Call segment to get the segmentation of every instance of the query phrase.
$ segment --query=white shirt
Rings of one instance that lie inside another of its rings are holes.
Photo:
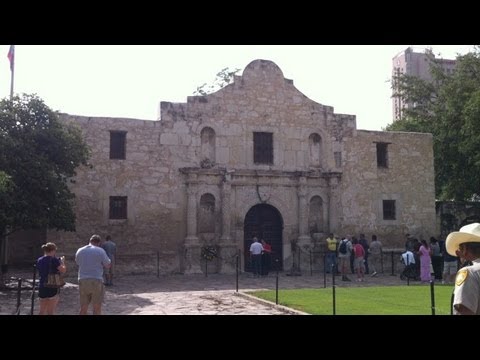
[[[411,251],[407,251],[401,255],[402,257],[403,262],[405,265],[414,264],[415,264],[415,258],[412,252]]]
[[[263,248],[262,244],[258,242],[255,242],[251,244],[250,249],[250,253],[253,255],[260,255],[262,253],[263,249]]]
[[[382,245],[380,241],[376,240],[371,242],[369,250],[372,255],[380,255],[382,251]]]
[[[342,243],[342,242],[346,242],[346,251],[348,251],[344,254],[343,254],[339,252],[338,255],[339,258],[344,258],[348,257],[348,259],[351,255],[351,251],[352,253],[353,246],[350,240],[346,238],[344,238],[340,243],[339,248]]]
[[[462,268],[457,273],[455,284],[453,305],[461,304],[477,315],[480,315],[480,259],[473,260],[473,265]],[[459,315],[454,306],[453,311],[455,315]]]

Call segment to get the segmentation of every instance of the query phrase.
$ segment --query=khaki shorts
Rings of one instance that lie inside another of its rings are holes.
[[[104,285],[102,280],[94,279],[82,279],[79,281],[80,303],[82,305],[87,305],[91,303],[94,304],[101,304],[103,300],[104,296]]]

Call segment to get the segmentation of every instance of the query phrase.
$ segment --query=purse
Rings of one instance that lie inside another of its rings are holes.
[[[50,265],[50,271],[48,275],[47,280],[44,285],[45,287],[50,288],[58,288],[63,287],[66,283],[61,274],[59,273],[53,273],[52,264],[52,260],[51,258]]]

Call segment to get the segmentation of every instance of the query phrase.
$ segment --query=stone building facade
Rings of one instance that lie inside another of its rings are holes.
[[[285,79],[280,68],[271,61],[255,60],[248,65],[241,76],[236,76],[233,83],[210,95],[188,97],[186,103],[161,102],[161,117],[159,121],[62,115],[63,120],[80,126],[92,151],[90,166],[79,168],[71,187],[76,196],[77,231],[73,233],[49,231],[46,237],[71,255],[95,233],[103,236],[110,234],[117,245],[124,272],[155,267],[155,254],[159,255],[160,273],[199,273],[205,271],[228,273],[234,271],[237,257],[243,270],[249,270],[248,251],[253,236],[262,237],[272,244],[274,267],[288,271],[295,263],[294,251],[305,255],[331,232],[338,234],[376,234],[386,247],[401,247],[406,232],[427,236],[435,234],[435,205],[432,137],[428,134],[357,130],[355,116],[334,113],[334,109],[312,101],[295,88],[292,80]],[[206,265],[203,255],[207,245],[218,256]],[[300,262],[309,261],[302,255]]]

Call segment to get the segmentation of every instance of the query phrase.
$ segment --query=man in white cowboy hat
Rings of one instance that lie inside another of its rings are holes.
[[[467,260],[472,261],[473,265],[464,267],[457,272],[455,283],[453,306],[453,313],[457,315],[480,315],[480,223],[472,223],[461,228],[459,232],[453,232],[449,234],[446,240],[446,250],[450,255],[459,257]]]

